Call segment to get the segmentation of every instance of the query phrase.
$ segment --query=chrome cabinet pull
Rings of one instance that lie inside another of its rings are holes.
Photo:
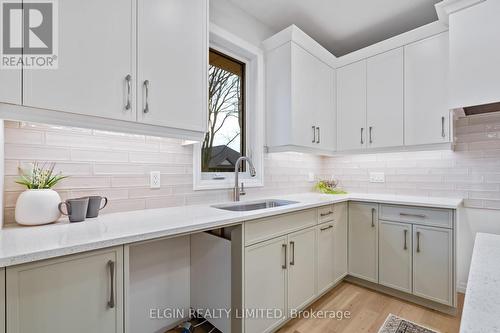
[[[320,216],[323,217],[328,216],[334,213],[333,211],[330,211],[326,213],[321,213]]]
[[[369,143],[371,144],[373,143],[372,136],[373,127],[371,125],[369,128]]]
[[[445,128],[445,118],[443,115],[441,118],[442,131],[441,135],[444,139],[446,137]]]
[[[320,142],[320,136],[321,138],[320,133],[320,127],[315,128],[317,129],[317,139],[316,143],[319,144]]]
[[[145,105],[143,111],[144,115],[145,114],[149,113],[149,88],[150,82],[149,80],[145,80],[143,84],[145,91]]]
[[[290,264],[291,266],[295,265],[295,242],[293,241],[290,242],[291,257]]]
[[[110,260],[107,264],[109,269],[110,275],[110,296],[109,300],[107,304],[109,308],[114,308],[115,306],[114,284],[115,262],[114,261]]]
[[[363,146],[364,142],[363,134],[364,132],[364,128],[361,128],[360,135],[360,142]]]
[[[371,226],[372,228],[375,227],[374,215],[376,211],[375,207],[374,209],[373,207],[372,209],[371,213],[372,211],[371,218],[372,218],[371,221]]]
[[[419,253],[420,251],[420,232],[418,232],[416,233],[417,239],[417,247],[416,252]]]
[[[407,250],[407,234],[408,230],[405,229],[404,232],[404,250]]]
[[[284,263],[282,265],[282,269],[287,269],[287,244],[282,244],[282,249],[284,249]]]
[[[404,213],[400,213],[400,216],[405,217],[413,217],[425,219],[426,217],[426,215],[422,214],[418,214]]]
[[[312,126],[313,134],[313,138],[312,143],[316,143],[316,126]]]
[[[328,226],[320,228],[320,231],[323,231],[333,228],[333,225],[328,225]]]
[[[127,94],[126,101],[125,110],[130,110],[131,108],[131,81],[132,77],[129,73],[125,78],[125,79],[127,86]]]

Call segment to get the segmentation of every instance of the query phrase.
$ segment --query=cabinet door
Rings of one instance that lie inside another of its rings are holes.
[[[94,332],[99,333],[114,333],[123,332],[123,308],[122,304],[123,276],[123,247],[71,256],[24,265],[9,267],[6,275],[7,303],[6,307],[7,333],[65,333],[69,332],[82,333]]]
[[[309,147],[334,150],[335,146],[335,119],[334,96],[334,70],[329,66],[296,44],[292,43],[292,104],[294,117],[293,122],[293,131],[295,138],[299,145]]]
[[[449,110],[447,102],[448,96],[448,82],[447,78],[448,68],[448,32],[405,46],[405,145],[415,145],[450,142],[450,127]]]
[[[22,103],[21,99],[22,87],[21,83],[22,69],[0,69],[1,73],[0,78],[0,103],[20,104]]]
[[[288,259],[289,263],[288,267],[288,310],[301,309],[306,305],[313,300],[316,295],[315,288],[315,258],[316,248],[315,234],[316,236],[315,228],[311,228],[288,235],[288,246],[289,252]]]
[[[379,283],[388,287],[411,293],[412,291],[412,235],[411,237],[412,230],[410,224],[384,221],[379,221]]]
[[[5,331],[5,268],[1,268],[0,271],[0,333],[4,333]]]
[[[367,60],[367,138],[368,148],[377,148],[403,145],[403,71],[403,48],[399,48],[373,57]]]
[[[348,246],[347,248],[348,240],[348,216],[347,203],[342,203],[334,205],[334,230],[334,278],[334,283],[338,282],[346,276],[348,271]]]
[[[348,65],[337,70],[337,114],[338,150],[342,151],[365,148],[366,146],[366,95],[367,91],[366,86],[366,60]]]
[[[133,0],[111,0],[107,1],[95,0],[65,0],[58,2],[59,20],[59,47],[58,70],[24,70],[24,87],[23,104],[27,106],[123,120],[136,120],[136,115],[132,104],[133,86],[127,84],[126,75],[134,75],[132,54]],[[126,109],[127,101],[131,101],[130,108]]]
[[[321,294],[333,286],[335,279],[335,235],[334,222],[328,222],[317,227],[317,286],[318,294]]]
[[[270,332],[282,323],[286,318],[286,292],[287,270],[287,237],[280,237],[245,248],[244,308],[249,311],[257,309],[275,309],[282,312],[283,318],[245,318],[245,333],[259,333]]]
[[[207,78],[208,55],[207,32],[208,1],[190,0],[138,0],[138,121],[145,123],[196,131],[205,131],[208,113]]]
[[[453,305],[453,297],[452,293],[453,285],[453,231],[448,229],[413,225],[413,293],[417,296],[423,297],[434,301],[448,305]]]
[[[378,205],[361,203],[349,203],[349,274],[356,277],[372,282],[378,283]]]

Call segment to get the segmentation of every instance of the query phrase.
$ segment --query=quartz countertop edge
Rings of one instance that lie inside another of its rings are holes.
[[[276,199],[296,201],[299,203],[274,208],[243,212],[228,211],[215,208],[210,205],[200,205],[153,209],[107,214],[79,223],[69,223],[65,221],[50,225],[31,227],[11,227],[0,230],[0,267],[5,267],[62,256],[155,239],[180,235],[238,224],[247,221],[324,206],[330,204],[352,201],[373,202],[385,204],[394,204],[436,208],[456,209],[462,205],[462,199],[407,196],[399,196],[379,194],[365,194],[355,193],[343,195],[330,195],[314,193],[306,193],[293,195],[271,196],[262,199]],[[260,198],[250,198],[249,203]]]
[[[500,243],[500,235],[481,233],[477,233],[475,240],[474,247],[469,274],[460,329],[460,333],[485,333],[500,332]]]

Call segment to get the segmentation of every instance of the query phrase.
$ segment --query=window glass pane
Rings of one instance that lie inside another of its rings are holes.
[[[245,154],[245,141],[244,90],[245,64],[213,50],[210,50],[209,83],[209,129],[205,136],[202,146],[201,154],[202,172],[234,172],[234,166],[237,159],[241,156]]]

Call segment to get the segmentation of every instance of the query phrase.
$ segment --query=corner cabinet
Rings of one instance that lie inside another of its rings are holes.
[[[65,0],[58,4],[59,32],[58,68],[53,70],[24,69],[7,71],[0,79],[0,116],[7,118],[144,134],[200,139],[206,130],[208,113],[208,0],[110,0],[105,2],[97,0]],[[81,28],[89,26],[88,17],[92,18],[90,28]],[[14,107],[9,104],[16,104],[24,107]]]
[[[371,282],[378,283],[378,205],[374,204],[360,203],[349,203],[349,257],[349,274],[351,275]]]
[[[321,152],[332,153],[336,148],[335,77],[335,70],[328,58],[333,56],[297,28],[293,26],[263,42],[266,50],[266,91],[267,144],[270,151],[288,151]]]
[[[6,271],[6,333],[65,333],[69,332],[80,333],[94,332],[99,333],[123,333],[123,247],[114,248],[16,266],[8,267]]]
[[[337,107],[338,121],[337,125],[338,139],[338,151],[357,150],[371,148],[395,147],[403,145],[403,49],[399,48],[340,68],[337,75]]]

